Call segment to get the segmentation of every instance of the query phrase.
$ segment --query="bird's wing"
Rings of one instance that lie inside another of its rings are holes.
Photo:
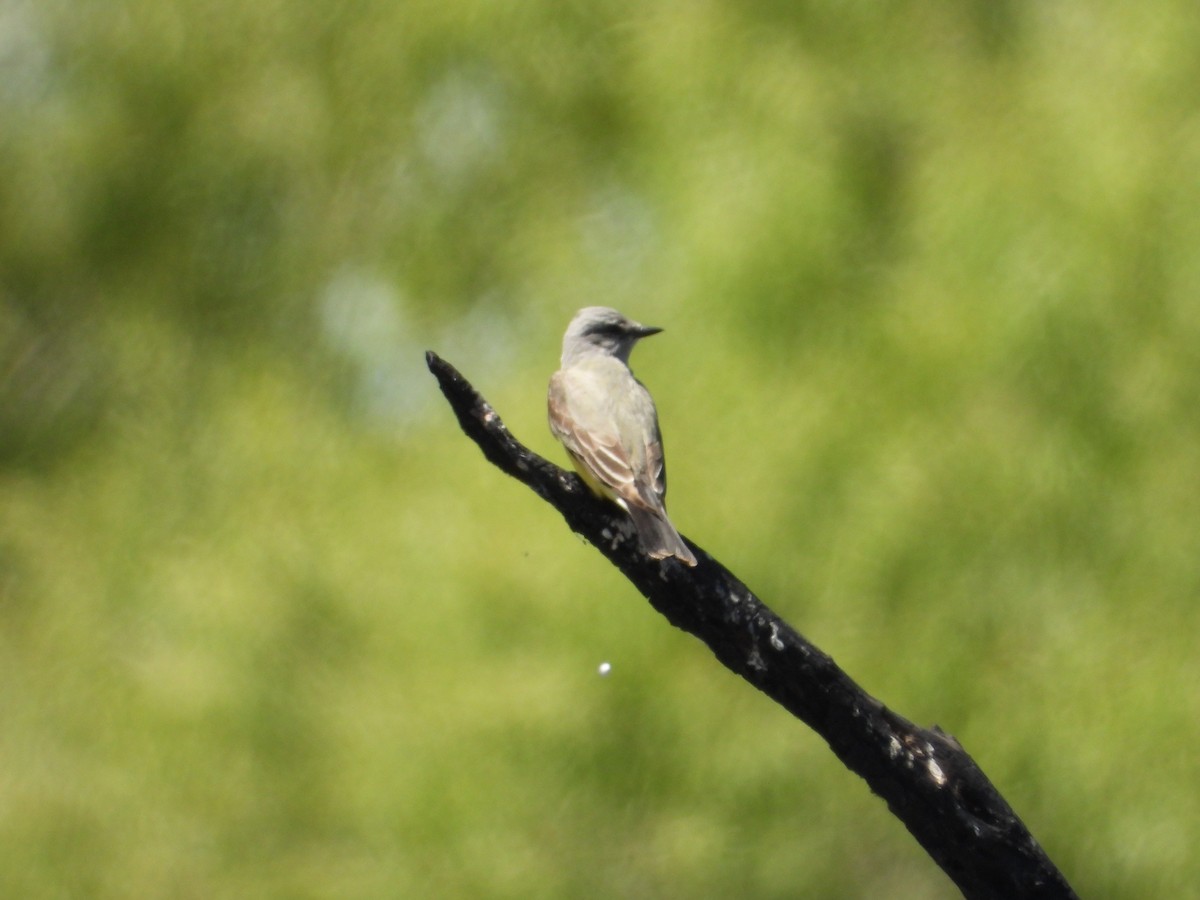
[[[551,431],[564,445],[570,454],[584,466],[602,484],[627,503],[652,508],[657,504],[645,496],[637,482],[633,466],[617,435],[608,429],[582,427],[573,413],[560,371],[551,379],[548,397],[548,417]],[[661,443],[659,451],[661,466]]]
[[[653,434],[646,446],[647,476],[650,482],[649,486],[653,491],[660,503],[664,501],[667,486],[663,446],[660,432],[655,418],[655,426]]]

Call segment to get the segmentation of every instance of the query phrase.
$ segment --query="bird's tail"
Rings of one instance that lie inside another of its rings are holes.
[[[674,557],[689,566],[697,566],[697,561],[667,517],[664,510],[628,504],[628,508],[643,547],[652,558],[659,559]]]

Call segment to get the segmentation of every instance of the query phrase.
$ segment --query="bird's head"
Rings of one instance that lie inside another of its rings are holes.
[[[615,309],[604,307],[587,307],[578,311],[572,319],[564,336],[562,362],[564,366],[579,358],[597,353],[613,356],[626,363],[634,346],[639,339],[662,332],[661,328],[643,325],[623,315]]]

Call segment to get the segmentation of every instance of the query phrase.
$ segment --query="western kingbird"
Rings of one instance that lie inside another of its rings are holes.
[[[630,514],[644,549],[654,559],[673,557],[692,567],[698,563],[669,520],[664,505],[666,482],[662,443],[655,406],[649,393],[628,368],[628,358],[638,339],[658,333],[663,329],[644,326],[607,307],[586,307],[574,315],[564,336],[561,369],[549,380],[548,415],[551,432],[564,444],[578,473],[594,492],[616,502]]]

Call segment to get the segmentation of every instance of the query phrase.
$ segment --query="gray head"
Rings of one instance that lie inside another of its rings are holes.
[[[612,356],[626,363],[634,346],[639,339],[661,332],[662,328],[645,326],[626,317],[614,309],[603,307],[587,307],[578,311],[571,321],[564,336],[562,362],[564,367],[581,358],[595,354]]]

